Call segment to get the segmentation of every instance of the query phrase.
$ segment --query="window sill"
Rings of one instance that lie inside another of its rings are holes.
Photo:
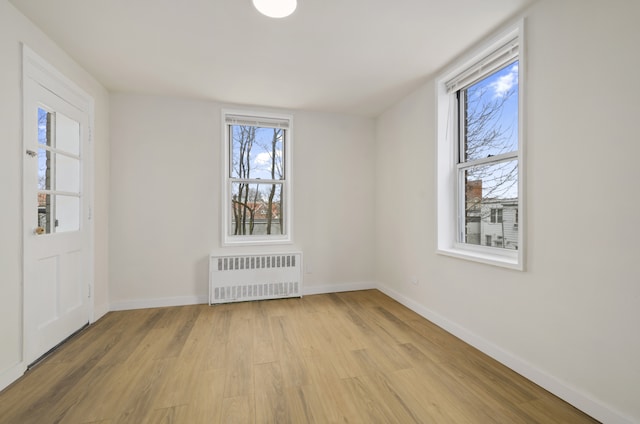
[[[520,258],[519,252],[506,251],[498,253],[494,253],[482,250],[478,250],[466,247],[452,247],[450,248],[438,248],[436,252],[441,255],[452,257],[499,267],[522,271],[525,269]]]

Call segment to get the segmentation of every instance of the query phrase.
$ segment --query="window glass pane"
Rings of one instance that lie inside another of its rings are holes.
[[[56,178],[55,183],[55,190],[60,191],[79,193],[80,189],[80,161],[77,159],[68,157],[61,154],[54,154],[56,162],[55,167],[55,174]]]
[[[76,121],[69,118],[60,112],[56,112],[55,116],[56,120],[55,131],[56,135],[55,146],[58,149],[78,156],[80,152],[80,124]]]
[[[465,89],[462,98],[464,103],[460,106],[464,108],[464,128],[461,149],[463,153],[462,162],[480,159],[518,150],[518,60]]]
[[[517,160],[511,160],[488,165],[472,167],[462,171],[464,180],[465,191],[464,234],[464,243],[518,250],[518,165]]]
[[[58,233],[62,232],[77,231],[80,227],[80,198],[73,196],[55,195],[55,214],[56,218],[54,222],[55,232]]]
[[[245,125],[230,125],[231,151],[230,177],[244,179],[260,179],[281,180],[285,178],[283,165],[284,145],[284,129],[280,129]]]
[[[238,182],[233,182],[231,186],[232,203],[231,208],[232,224],[229,230],[231,235],[283,235],[283,199],[282,192],[283,184],[279,183],[269,184],[254,184]]]

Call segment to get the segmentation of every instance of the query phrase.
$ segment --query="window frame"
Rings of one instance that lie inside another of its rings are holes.
[[[525,96],[526,56],[524,38],[524,20],[519,20],[487,40],[462,58],[436,79],[436,165],[437,175],[436,206],[437,224],[436,253],[482,263],[518,270],[524,270],[525,247],[524,220],[526,216],[524,209],[525,201],[524,183],[525,177],[524,155],[525,141]],[[478,81],[513,62],[514,58],[501,61],[494,53],[510,42],[517,39],[518,49],[516,57],[518,61],[518,150],[486,159],[478,159],[473,161],[474,166],[516,159],[518,168],[518,249],[514,250],[476,245],[462,242],[460,238],[464,217],[461,212],[465,201],[464,180],[458,176],[470,167],[470,162],[461,161],[459,139],[461,123],[458,119],[458,103],[457,94],[459,90],[469,86],[469,81],[474,78]],[[491,70],[482,71],[483,66]],[[475,71],[480,76],[472,76]]]
[[[293,243],[292,231],[293,225],[292,171],[293,115],[284,113],[275,113],[252,110],[222,109],[221,114],[222,143],[222,156],[221,223],[221,246],[265,245],[289,244]],[[232,235],[232,223],[231,186],[239,180],[246,180],[255,183],[270,183],[272,180],[256,179],[239,179],[231,176],[231,165],[233,153],[231,143],[230,120],[237,121],[263,128],[282,128],[284,132],[283,149],[283,179],[277,180],[277,184],[282,184],[283,205],[281,212],[283,214],[282,223],[283,234],[259,235]]]

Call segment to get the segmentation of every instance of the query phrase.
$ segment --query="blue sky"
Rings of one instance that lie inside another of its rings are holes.
[[[250,155],[250,174],[248,177],[254,179],[271,179],[272,153],[272,142],[274,129],[265,127],[256,127],[255,140],[252,147]],[[239,177],[237,167],[237,163],[239,159],[239,142],[237,140],[240,136],[239,126],[232,125],[234,141],[232,148],[233,160],[233,165],[232,175],[234,178]],[[283,142],[281,136],[276,145],[276,167],[282,170],[283,160]],[[278,170],[276,169],[275,179],[281,179]]]
[[[516,61],[473,85],[467,89],[468,112],[468,132],[467,160],[481,159],[518,150],[518,79],[519,63]],[[490,165],[486,165],[469,169],[468,178],[472,180],[482,180],[483,197],[494,198],[514,198],[518,196],[517,185],[517,159]],[[481,124],[479,119],[480,111],[486,112],[488,109],[496,112],[487,114],[489,118]],[[496,109],[494,105],[502,105]],[[487,109],[482,108],[489,104]]]
[[[488,154],[496,155],[510,151],[517,150],[518,137],[518,79],[519,63],[516,61],[473,85],[467,89],[469,105],[478,105],[506,100],[501,109],[500,113],[496,114],[489,122],[485,124],[485,129],[492,126],[501,127],[504,140],[501,141],[499,146],[485,146],[480,149],[476,158],[486,157]]]

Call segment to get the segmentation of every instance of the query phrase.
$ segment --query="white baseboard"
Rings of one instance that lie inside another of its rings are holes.
[[[356,283],[350,283],[334,285],[303,286],[303,295],[309,295],[322,294],[352,291],[374,289],[378,288],[376,283],[370,282],[360,282]]]
[[[0,375],[0,391],[3,390],[11,384],[22,376],[26,370],[26,365],[20,362],[1,372]]]
[[[103,304],[101,305],[95,305],[94,307],[92,321],[90,322],[96,322],[110,311],[110,306],[107,304]]]
[[[186,296],[170,298],[139,299],[114,302],[110,306],[109,311],[115,311],[141,309],[160,307],[177,306],[200,304],[207,304],[209,300],[207,295],[199,296]],[[377,289],[377,284],[372,282],[360,282],[356,283],[351,283],[332,285],[303,286],[303,295],[308,295],[332,293],[361,290],[373,289]],[[96,310],[95,316],[98,317],[98,310]]]
[[[430,321],[518,373],[601,422],[609,424],[634,424],[633,420],[599,401],[551,375],[520,358],[479,336],[474,333],[388,287],[379,284],[377,288],[392,298]]]
[[[205,304],[209,301],[208,296],[186,296],[167,298],[141,299],[123,301],[115,302],[110,305],[110,311],[116,311],[126,310],[143,309],[160,307],[179,306],[201,304]]]

